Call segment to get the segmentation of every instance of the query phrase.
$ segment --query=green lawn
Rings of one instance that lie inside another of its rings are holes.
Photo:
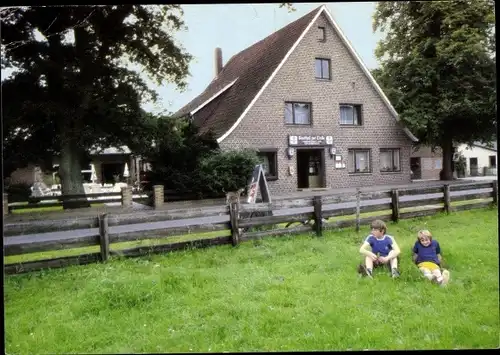
[[[322,350],[491,348],[499,346],[499,281],[497,208],[461,212],[418,219],[404,220],[387,226],[402,248],[401,278],[394,280],[384,273],[376,273],[374,280],[358,277],[355,270],[360,259],[358,248],[368,231],[366,227],[358,234],[353,229],[325,232],[321,239],[311,235],[289,236],[242,243],[238,248],[225,246],[113,261],[106,264],[97,264],[5,277],[5,337],[7,353],[130,353]],[[410,251],[419,228],[429,228],[441,244],[451,275],[451,283],[444,289],[423,279],[410,260]]]

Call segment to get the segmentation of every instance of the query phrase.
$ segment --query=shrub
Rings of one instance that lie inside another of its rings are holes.
[[[220,194],[226,191],[235,191],[241,188],[245,188],[251,175],[255,165],[260,163],[255,151],[247,149],[244,150],[220,151],[201,159],[198,171],[198,176],[199,182],[195,183],[196,188],[203,193],[216,194]]]
[[[200,198],[224,197],[224,191],[234,191],[245,187],[254,167],[259,161],[255,151],[249,150],[220,151],[216,140],[210,132],[201,134],[198,129],[190,120],[180,119],[171,119],[167,117],[159,117],[151,124],[149,137],[155,144],[143,142],[140,154],[152,163],[152,171],[147,174],[148,185],[144,188],[151,191],[152,185],[161,184],[167,190],[173,190],[181,194],[186,193],[190,195],[195,195]]]

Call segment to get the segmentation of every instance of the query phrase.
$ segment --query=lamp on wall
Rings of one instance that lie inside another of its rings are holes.
[[[288,158],[291,159],[294,155],[295,151],[294,148],[289,147],[289,149],[288,147],[286,153],[287,151],[287,154]]]
[[[329,152],[332,159],[336,153],[336,148],[334,147],[330,147]]]

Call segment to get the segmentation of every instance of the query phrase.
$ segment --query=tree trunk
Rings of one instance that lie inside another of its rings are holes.
[[[61,190],[62,196],[80,194],[84,194],[83,181],[81,170],[81,157],[77,139],[79,132],[75,131],[74,115],[68,114],[69,110],[60,109],[53,113],[54,118],[57,122],[58,132],[58,139],[61,145],[60,157],[59,174],[61,181]],[[61,105],[64,107],[64,57],[62,54],[62,35],[53,28],[55,32],[48,37],[49,47],[49,57],[52,65],[48,67],[47,76],[47,82],[50,100],[50,103],[56,106]],[[83,199],[77,202],[63,201],[63,209],[85,207],[91,207],[89,202]],[[62,32],[63,28],[58,29]]]
[[[61,180],[62,195],[70,195],[85,194],[83,186],[83,179],[81,171],[81,154],[80,150],[73,140],[67,140],[63,145],[61,150],[59,172]],[[77,201],[63,201],[63,208],[66,209],[75,208],[90,207],[90,203],[85,199],[81,199]]]
[[[79,27],[74,29],[76,55],[77,53],[81,73],[79,81],[81,91],[80,104],[74,110],[72,117],[65,117],[64,122],[62,124],[63,130],[60,134],[63,139],[61,151],[60,171],[62,190],[62,195],[78,195],[85,194],[81,169],[83,152],[79,145],[80,137],[77,136],[83,131],[83,123],[90,99],[89,95],[92,78],[88,70],[88,65],[86,58],[89,42],[88,34],[83,27]],[[90,203],[85,199],[80,199],[77,201],[63,201],[64,209],[75,208],[90,207]]]
[[[441,146],[442,150],[442,170],[440,176],[440,180],[453,180],[452,159],[453,161],[453,144],[451,139],[444,139]]]

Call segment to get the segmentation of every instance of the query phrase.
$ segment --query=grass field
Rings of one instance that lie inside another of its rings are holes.
[[[307,235],[264,239],[260,241],[243,243],[237,248],[226,246],[129,259],[5,277],[4,288],[6,353],[129,353],[318,350],[494,348],[499,346],[499,273],[497,209],[484,209],[403,221],[388,225],[388,232],[396,237],[402,249],[401,278],[394,280],[383,272],[375,273],[375,280],[357,277],[355,269],[361,258],[358,253],[359,245],[368,232],[366,228],[358,234],[352,229],[325,233],[323,238]],[[443,289],[423,279],[411,262],[410,251],[419,228],[429,228],[440,243],[451,274],[451,283]]]

